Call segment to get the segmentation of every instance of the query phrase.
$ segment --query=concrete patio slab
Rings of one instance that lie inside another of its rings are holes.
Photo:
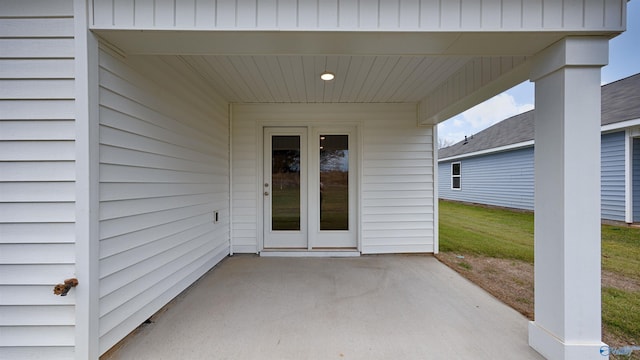
[[[365,256],[357,258],[268,258],[246,255],[237,255],[226,259],[154,317],[153,322],[140,328],[116,350],[108,354],[107,359],[491,359],[501,358],[542,359],[540,355],[527,345],[527,319],[441,263],[432,256]]]

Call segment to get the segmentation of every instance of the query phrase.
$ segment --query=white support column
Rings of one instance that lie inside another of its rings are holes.
[[[562,40],[535,56],[530,79],[535,82],[535,320],[529,324],[529,344],[548,359],[607,359],[601,353],[601,310],[600,159],[600,121],[601,117],[600,68],[608,61],[608,39],[593,37],[570,37]]]

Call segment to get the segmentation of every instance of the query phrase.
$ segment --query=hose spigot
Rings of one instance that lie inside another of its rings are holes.
[[[66,296],[69,291],[72,287],[76,287],[78,285],[78,281],[76,278],[66,279],[63,284],[56,284],[53,291],[55,295]]]

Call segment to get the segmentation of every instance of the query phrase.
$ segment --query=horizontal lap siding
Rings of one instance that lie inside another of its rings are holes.
[[[520,209],[533,210],[534,206],[534,156],[533,147],[483,156],[461,159],[461,190],[451,190],[451,161],[441,162],[439,166],[439,197],[444,199],[477,203],[514,208]]]
[[[603,219],[621,221],[625,221],[625,131],[601,135],[601,215]]]
[[[0,359],[42,358],[53,359],[73,359],[75,340],[75,291],[64,297],[54,296],[52,292],[53,285],[75,275],[75,146],[74,33],[73,0],[40,1],[7,0],[0,3],[0,125]]]
[[[100,52],[99,92],[100,148],[100,353],[106,351],[228,254],[229,219],[228,202],[228,116],[227,104],[189,72],[170,60],[157,57],[123,59],[104,50]],[[219,223],[213,223],[213,211],[219,211]]]
[[[363,123],[362,183],[361,188],[362,200],[362,253],[434,252],[434,210],[433,145],[431,128],[417,128],[416,123],[416,108],[411,105],[401,108],[393,108],[388,111],[367,114],[367,119]]]
[[[262,125],[276,122],[280,125],[303,126],[338,124],[342,122],[360,124],[361,142],[360,146],[362,159],[359,189],[362,226],[362,253],[432,252],[434,243],[433,172],[432,129],[416,127],[416,106],[411,104],[343,104],[305,105],[238,105],[233,110],[233,244],[235,252],[256,252],[262,229],[257,184],[261,177],[258,171],[261,151],[259,147]]]
[[[632,172],[633,210],[633,222],[640,222],[640,138],[633,138],[633,168]]]
[[[414,30],[448,31],[478,29],[487,31],[506,30],[546,29],[555,30],[565,28],[578,30],[588,27],[606,29],[619,29],[624,23],[621,8],[626,5],[624,0],[606,0],[561,2],[554,0],[459,1],[403,0],[370,1],[366,0],[274,0],[270,1],[238,0],[223,1],[211,0],[126,1],[110,0],[94,0],[93,5],[93,26],[97,28],[170,28],[193,29],[267,29],[318,30]]]
[[[233,220],[233,237],[232,241],[234,253],[256,253],[258,249],[258,212],[257,184],[259,180],[258,171],[258,156],[259,152],[257,136],[258,132],[256,120],[251,115],[235,117],[236,113],[234,110],[232,152],[233,164],[232,168],[233,190],[232,202],[233,212],[232,216]]]

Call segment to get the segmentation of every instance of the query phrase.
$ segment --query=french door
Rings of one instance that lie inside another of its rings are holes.
[[[264,182],[263,186],[264,202],[264,248],[308,248],[307,205],[308,191],[307,180],[308,176],[307,141],[307,128],[265,128],[264,135]]]
[[[264,248],[312,250],[353,249],[357,248],[356,209],[356,182],[355,129],[347,128],[268,127],[264,129],[264,173],[263,178],[264,212]]]

